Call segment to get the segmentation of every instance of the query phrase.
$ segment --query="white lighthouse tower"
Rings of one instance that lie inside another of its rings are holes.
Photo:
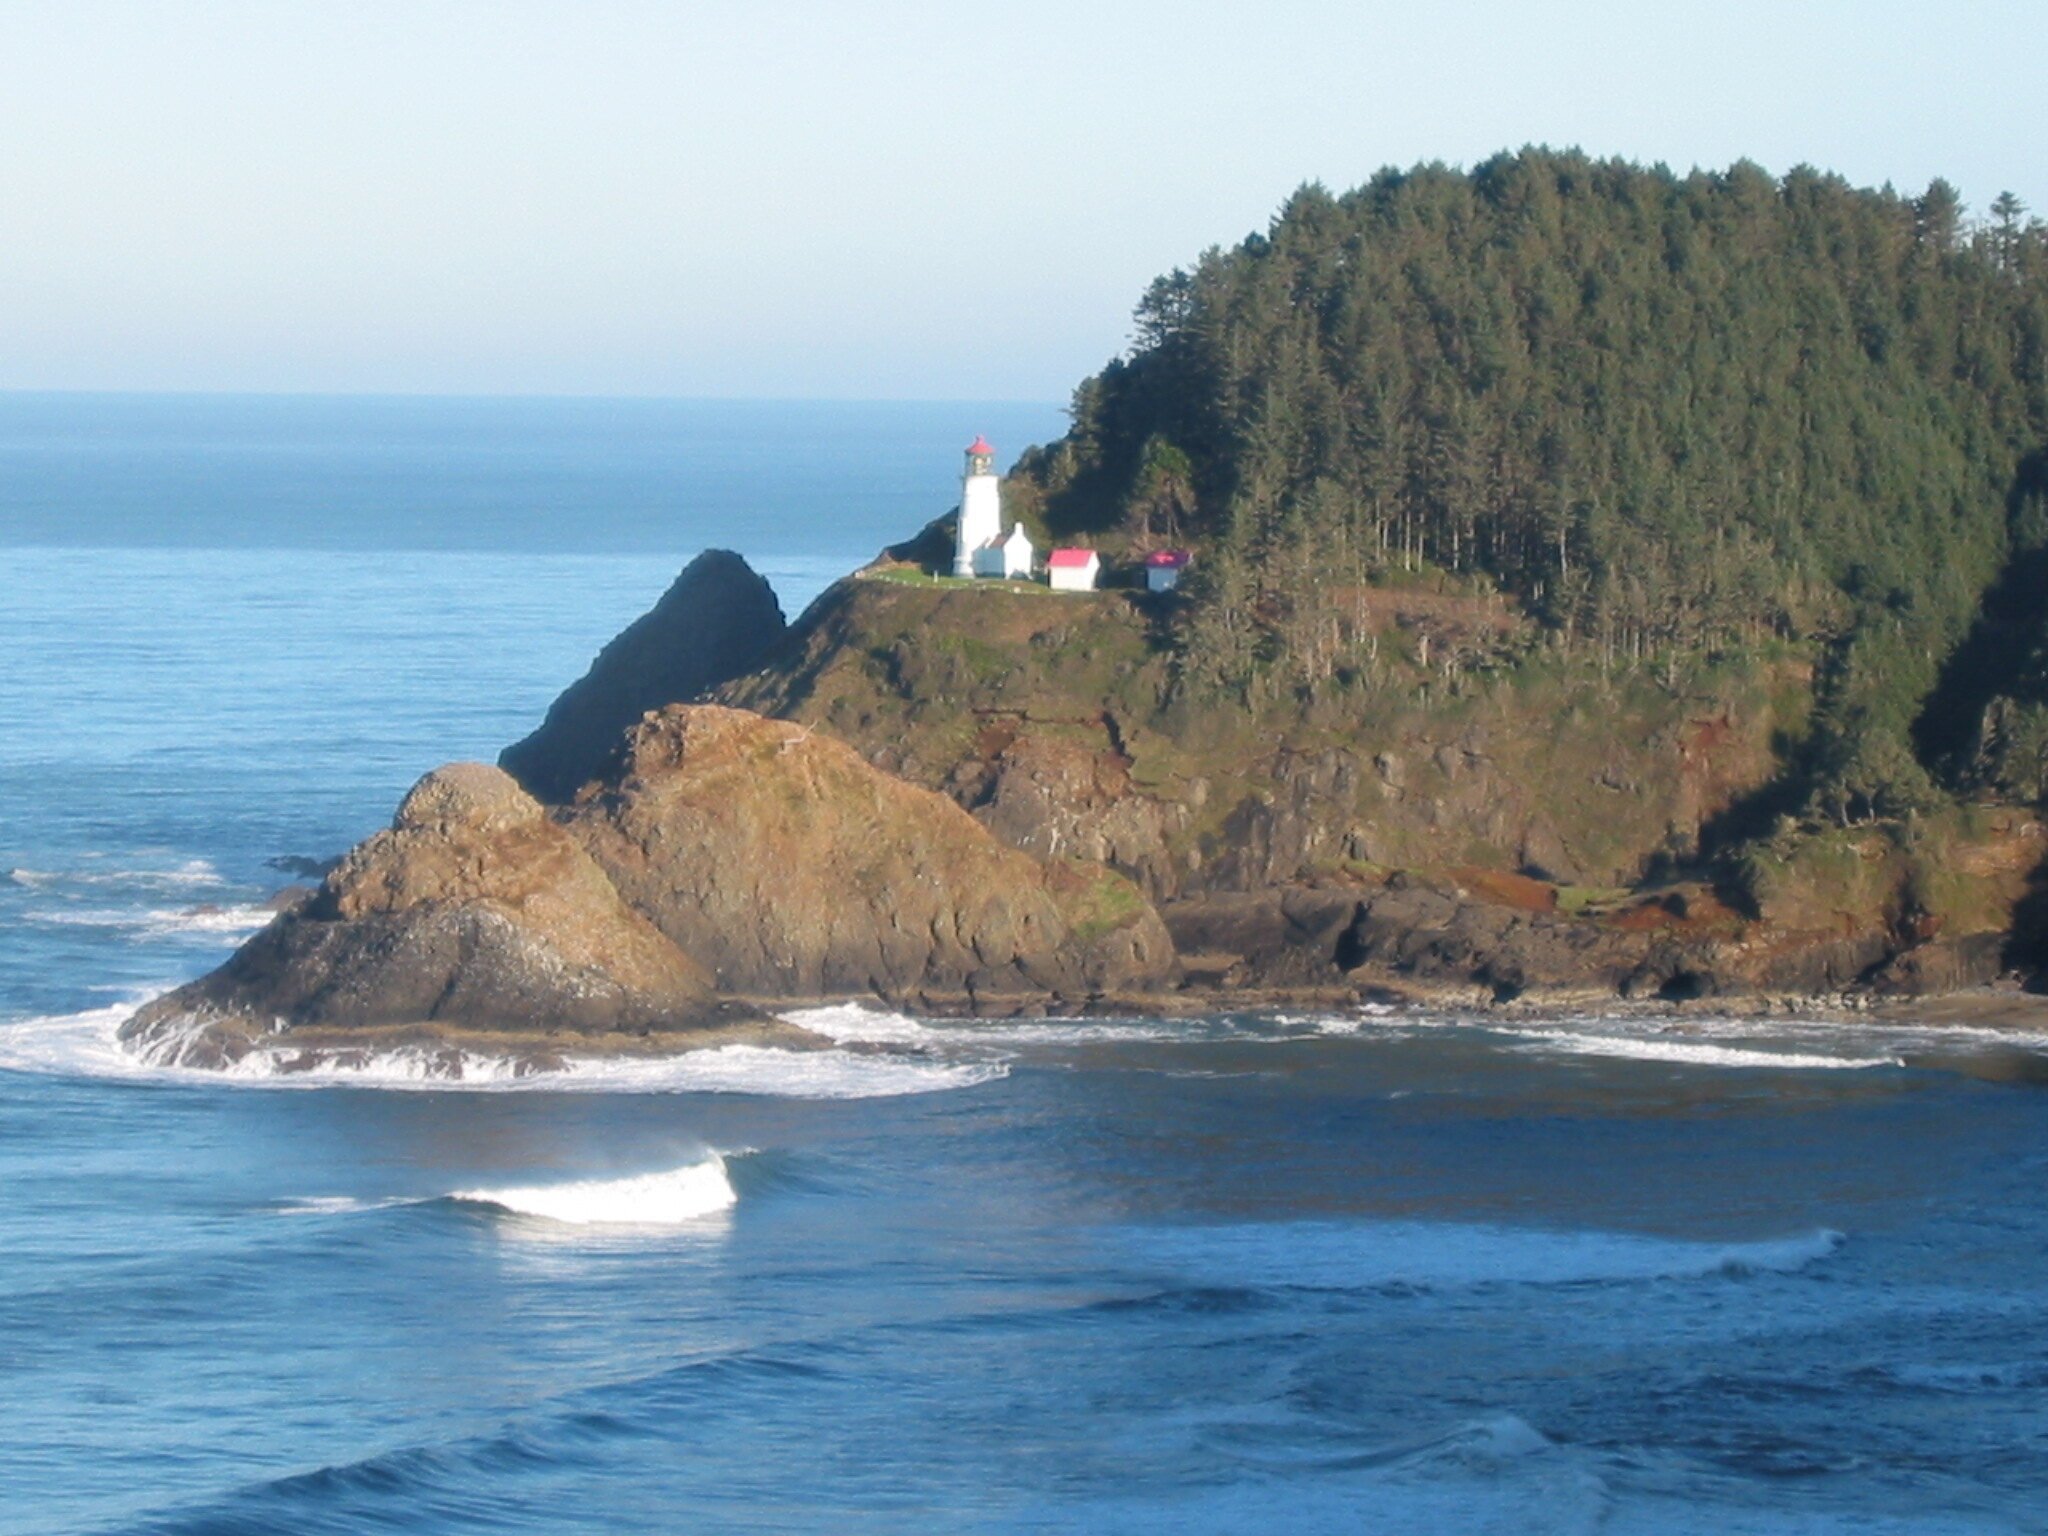
[[[1002,537],[999,483],[994,470],[994,450],[983,436],[978,435],[966,451],[966,465],[959,513],[953,574],[958,577],[974,576],[976,551],[999,545]]]

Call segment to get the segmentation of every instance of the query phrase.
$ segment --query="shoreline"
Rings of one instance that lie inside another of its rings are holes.
[[[1657,1022],[1675,1030],[1719,1020],[1789,1021],[1835,1028],[1909,1028],[2013,1036],[2014,1058],[2032,1058],[2026,1046],[2048,1034],[2048,996],[2001,988],[1980,988],[1910,1000],[1780,996],[1672,1001],[1550,997],[1499,1002],[1475,997],[1397,995],[1379,989],[1267,988],[1234,993],[1106,994],[1069,1004],[1057,999],[884,998],[871,993],[776,999],[730,999],[738,1014],[730,1024],[674,1030],[608,1031],[489,1029],[424,1023],[286,1028],[255,1036],[194,1016],[163,1020],[134,1038],[119,1024],[113,1033],[119,1049],[142,1067],[227,1073],[249,1056],[266,1056],[277,1078],[366,1069],[379,1060],[414,1058],[427,1076],[458,1083],[479,1064],[494,1063],[516,1078],[571,1072],[577,1063],[656,1062],[737,1046],[802,1054],[837,1050],[859,1055],[891,1054],[883,1042],[835,1039],[787,1017],[820,1008],[851,1007],[898,1013],[910,1019],[1000,1025],[1034,1021],[1125,1020],[1139,1022],[1272,1013],[1293,1008],[1447,1023]],[[1987,1075],[2040,1081],[2044,1074],[2008,1066]]]

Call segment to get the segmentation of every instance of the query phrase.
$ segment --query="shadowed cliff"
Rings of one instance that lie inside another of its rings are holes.
[[[690,562],[655,606],[604,646],[586,674],[557,697],[538,730],[501,753],[499,764],[541,801],[565,804],[605,767],[625,730],[650,709],[691,699],[748,669],[784,633],[785,621],[771,587],[734,552],[709,549]]]

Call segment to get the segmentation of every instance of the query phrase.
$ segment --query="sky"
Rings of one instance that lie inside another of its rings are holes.
[[[1978,213],[2004,188],[2048,214],[2048,115],[2035,78],[2048,36],[2048,4],[2022,3],[1557,4],[1536,0],[1272,0],[927,4],[901,0],[0,0],[0,389],[568,394],[799,398],[1057,400],[1129,342],[1131,309],[1152,277],[1264,226],[1292,189],[1311,179],[1342,191],[1387,165],[1473,162],[1535,142],[1690,169],[1751,158],[1777,174],[1803,163],[1912,191],[1946,175]]]

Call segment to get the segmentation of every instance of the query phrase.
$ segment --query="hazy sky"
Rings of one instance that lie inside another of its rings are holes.
[[[1259,227],[1302,180],[1348,188],[1387,163],[1473,162],[1500,148],[1546,142],[1687,168],[1751,157],[1777,174],[1800,162],[1915,190],[1942,173],[1978,212],[2004,187],[2048,213],[2048,114],[2039,89],[2048,3],[1544,4],[1540,0],[1382,5],[1276,0],[939,5],[696,0],[0,0],[0,387],[1056,399],[1128,341],[1130,308],[1151,276]]]

